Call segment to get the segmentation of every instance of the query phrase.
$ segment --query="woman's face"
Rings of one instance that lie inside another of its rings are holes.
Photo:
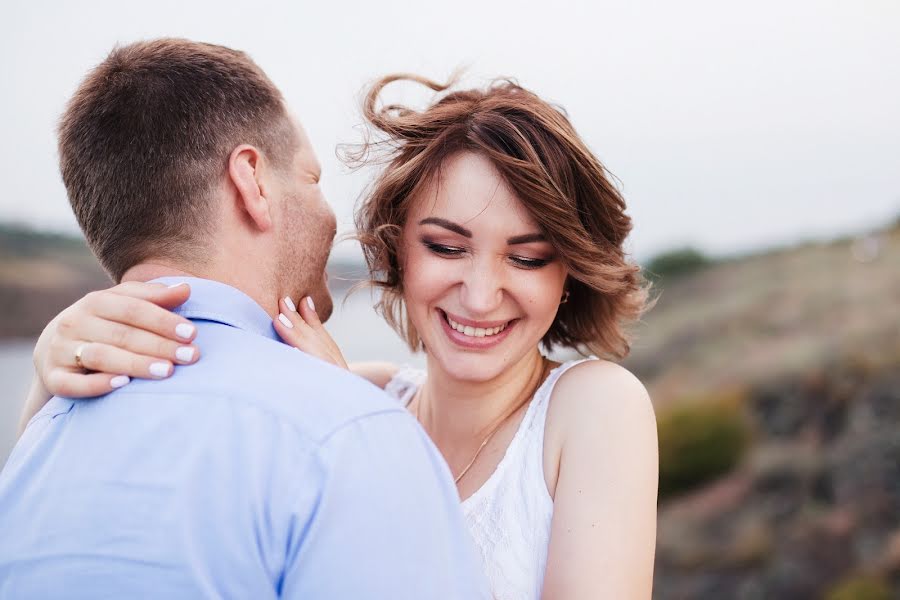
[[[442,175],[413,202],[403,232],[401,255],[405,301],[409,315],[429,354],[448,375],[458,379],[474,381],[489,381],[534,350],[553,322],[559,306],[567,273],[551,245],[544,238],[539,227],[488,159],[473,153],[459,153],[443,164]]]

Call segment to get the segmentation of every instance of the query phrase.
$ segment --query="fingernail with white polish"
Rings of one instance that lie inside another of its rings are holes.
[[[286,297],[285,296],[284,301],[287,307],[292,311],[296,312],[296,307],[290,297]]]
[[[293,328],[293,325],[289,319],[283,313],[279,313],[278,319],[285,327],[289,328]]]
[[[167,363],[158,362],[150,364],[149,370],[151,375],[161,378],[168,377],[170,373],[170,365]]]
[[[126,385],[130,382],[130,378],[127,376],[122,375],[113,377],[110,381],[110,384],[113,389],[117,389],[122,387]]]
[[[184,362],[188,362],[192,361],[196,350],[192,347],[184,346],[177,348],[175,355],[178,360]]]
[[[178,337],[184,339],[190,339],[193,334],[195,330],[195,326],[185,323],[181,323],[176,326],[175,332]]]
[[[307,298],[307,302],[311,310],[312,309],[315,313],[315,306],[312,298],[308,296]]]

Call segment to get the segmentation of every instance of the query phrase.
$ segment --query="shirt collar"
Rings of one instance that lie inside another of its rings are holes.
[[[155,278],[152,282],[165,284],[170,286],[182,283],[190,284],[191,292],[188,301],[172,311],[189,319],[214,321],[276,340],[280,340],[274,328],[270,317],[259,304],[243,292],[229,285],[216,281],[194,277],[176,276]]]

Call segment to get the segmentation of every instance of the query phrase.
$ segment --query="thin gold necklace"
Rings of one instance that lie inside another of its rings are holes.
[[[481,443],[470,461],[455,479],[453,483],[458,484],[475,463],[481,452],[493,436],[506,421],[529,401],[545,379],[548,373],[549,361],[544,357],[541,358],[543,365],[541,374],[536,384],[529,394],[525,395],[521,401],[517,403],[513,409],[503,416],[487,435]],[[419,408],[422,403],[425,388],[424,384],[420,389],[417,395],[414,415],[417,421],[421,423],[419,416]]]

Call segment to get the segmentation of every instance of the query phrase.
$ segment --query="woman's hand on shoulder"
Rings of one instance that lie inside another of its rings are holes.
[[[200,357],[199,349],[192,343],[196,335],[196,327],[187,319],[174,313],[170,310],[184,303],[190,295],[190,285],[182,284],[171,287],[157,283],[127,282],[105,290],[91,292],[64,310],[48,324],[40,336],[33,355],[37,378],[49,394],[75,398],[101,395],[128,383],[131,378],[161,379],[170,376],[176,364],[192,364]]]
[[[656,422],[651,401],[644,386],[626,369],[608,361],[588,361],[572,368],[562,375],[555,388],[548,418],[560,448],[559,471],[554,494],[554,512],[543,599],[589,598],[651,598],[655,546],[658,475],[658,450]]]
[[[291,298],[282,298],[279,302],[280,315],[273,321],[276,332],[286,343],[306,353],[344,369],[349,370],[348,366],[339,348],[321,322],[310,298],[306,296],[296,305]]]

